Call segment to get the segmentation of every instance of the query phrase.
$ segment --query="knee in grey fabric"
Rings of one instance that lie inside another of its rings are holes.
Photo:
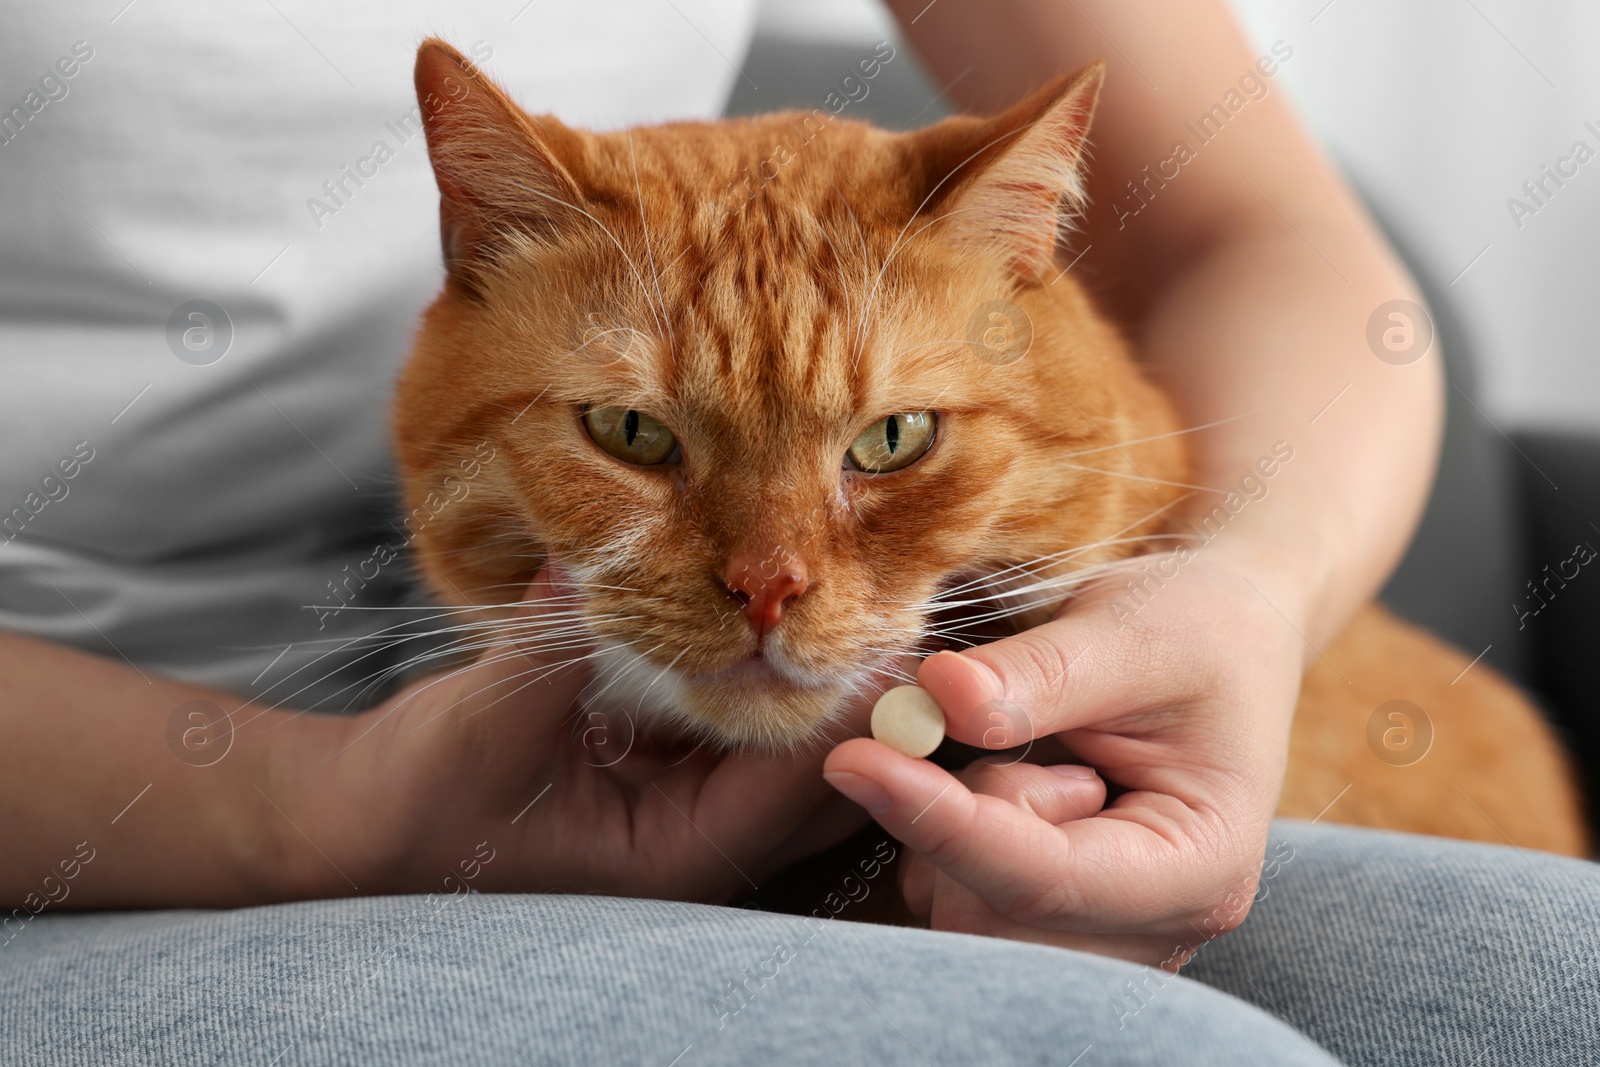
[[[1600,864],[1539,853],[1394,833],[1282,821],[1275,824],[1259,900],[1239,930],[1204,946],[1183,974],[1243,998],[1281,1017],[1352,1065],[1439,1064],[1593,1065],[1600,1062]]]
[[[391,897],[326,901],[227,911],[42,916],[0,952],[0,1060],[8,1064],[329,1064],[333,1063],[616,1064],[992,1064],[1125,1065],[1328,1064],[1326,1054],[1262,1011],[1185,978],[1153,978],[1145,968],[1062,950],[965,936],[689,905],[596,897],[475,894],[456,898]]]
[[[1413,836],[1286,822],[1276,823],[1259,901],[1240,930],[1205,944],[1182,976],[1034,945],[698,906],[594,897],[521,895],[365,898],[228,911],[39,916],[0,949],[0,1061],[9,1064],[387,1063],[642,1064],[790,1063],[1291,1064],[1575,1064],[1600,1062],[1600,867],[1580,861]]]

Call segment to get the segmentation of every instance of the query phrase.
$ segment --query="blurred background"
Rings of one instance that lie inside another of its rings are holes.
[[[1589,796],[1600,794],[1600,726],[1593,712],[1600,683],[1600,566],[1578,562],[1600,546],[1600,255],[1600,63],[1600,5],[1572,0],[1407,0],[1233,0],[1235,12],[1261,54],[1279,39],[1294,49],[1271,87],[1285,92],[1383,225],[1426,291],[1451,378],[1446,448],[1440,476],[1417,540],[1382,595],[1391,607],[1510,675],[1537,695],[1589,768]],[[752,44],[728,105],[729,115],[815,105],[875,42],[888,39],[897,49],[855,114],[892,128],[917,128],[951,112],[877,0],[763,0]]]

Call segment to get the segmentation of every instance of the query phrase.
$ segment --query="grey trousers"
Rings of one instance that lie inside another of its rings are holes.
[[[701,1064],[1340,1064],[1583,1064],[1600,1062],[1600,866],[1552,857],[1401,835],[1283,822],[1276,825],[1257,905],[1241,929],[1206,943],[1181,976],[1064,950],[988,939],[714,907],[599,897],[471,894],[334,900],[235,910],[38,916],[0,948],[0,1062],[7,1064],[638,1064],[685,1067]]]

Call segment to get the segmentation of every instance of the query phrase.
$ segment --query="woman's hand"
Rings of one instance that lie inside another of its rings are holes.
[[[795,756],[650,751],[627,714],[583,711],[577,697],[591,679],[584,640],[573,625],[572,595],[552,586],[546,571],[532,585],[517,616],[498,630],[507,637],[465,668],[419,681],[379,707],[350,719],[337,745],[327,745],[307,773],[324,778],[320,828],[306,827],[328,858],[303,850],[310,878],[321,878],[328,892],[370,891],[401,892],[468,884],[477,889],[596,891],[714,901],[754,888],[777,867],[845,835],[862,821],[851,805],[837,802],[818,773],[828,745]]]
[[[0,674],[11,688],[0,706],[0,815],[12,815],[0,868],[0,897],[12,908],[230,907],[360,893],[570,890],[715,900],[749,889],[780,867],[842,839],[867,820],[858,807],[831,791],[819,775],[827,744],[811,752],[773,757],[652,751],[632,738],[628,717],[590,717],[576,701],[589,680],[587,638],[565,598],[541,575],[516,617],[496,629],[498,643],[469,665],[419,681],[377,708],[355,715],[310,713],[265,706],[159,677],[146,678],[124,663],[15,635],[0,634]],[[848,726],[860,726],[876,693],[867,692]],[[466,629],[474,642],[492,635]]]
[[[1257,887],[1268,830],[1285,771],[1287,737],[1307,648],[1288,621],[1297,609],[1287,591],[1203,548],[1130,615],[1125,592],[1107,586],[1076,599],[1059,618],[1020,635],[959,654],[942,652],[923,662],[917,679],[943,707],[951,737],[990,749],[1059,741],[1073,761],[1052,771],[1029,763],[983,761],[956,776],[869,739],[848,740],[827,757],[826,777],[913,851],[902,878],[910,907],[940,929],[1042,941],[1176,969],[1199,945],[1242,922]],[[1101,778],[1073,776],[1072,763],[1088,764]],[[1103,809],[1106,782],[1121,791]]]

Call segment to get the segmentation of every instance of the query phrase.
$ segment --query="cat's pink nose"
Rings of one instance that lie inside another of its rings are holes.
[[[808,588],[808,577],[804,562],[794,553],[781,546],[764,554],[740,549],[731,555],[724,573],[724,582],[729,591],[743,602],[745,618],[758,638],[763,638],[778,625],[791,599],[802,595]]]

